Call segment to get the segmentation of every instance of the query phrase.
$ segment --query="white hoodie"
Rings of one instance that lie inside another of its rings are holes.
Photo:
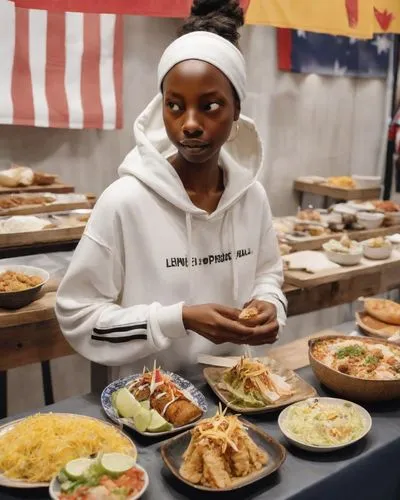
[[[137,146],[127,156],[119,169],[120,179],[107,188],[98,201],[58,292],[56,313],[65,337],[75,350],[88,359],[104,365],[125,367],[119,372],[121,376],[152,365],[154,358],[165,369],[176,370],[196,362],[199,353],[230,354],[242,352],[242,347],[229,344],[215,345],[194,332],[186,331],[182,321],[182,304],[216,303],[240,308],[252,298],[269,301],[277,307],[279,324],[284,325],[286,317],[286,300],[281,291],[283,278],[282,265],[266,193],[256,179],[262,164],[262,146],[253,122],[241,115],[238,137],[221,149],[220,163],[224,171],[225,190],[215,212],[210,214],[192,204],[177,173],[167,160],[175,151],[166,135],[162,119],[161,95],[158,95],[136,120],[134,130]]]

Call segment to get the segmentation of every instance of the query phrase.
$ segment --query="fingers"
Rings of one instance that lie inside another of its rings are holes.
[[[246,342],[250,345],[259,345],[271,343],[275,342],[279,331],[279,324],[277,320],[275,320],[265,325],[259,326],[254,328],[254,332],[251,336],[247,337]]]
[[[263,301],[252,301],[250,304],[251,307],[255,307],[259,314],[255,317],[245,320],[239,320],[244,324],[248,326],[256,327],[257,326],[266,324],[271,322],[276,319],[276,308],[273,304]]]
[[[238,321],[239,320],[240,310],[236,308],[228,307],[216,304],[214,307],[215,311],[224,317],[234,321]]]

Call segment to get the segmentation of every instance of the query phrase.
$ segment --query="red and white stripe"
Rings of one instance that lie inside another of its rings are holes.
[[[111,14],[89,14],[54,12],[17,8],[6,0],[0,0],[0,30],[1,35],[0,54],[1,67],[0,76],[0,123],[7,124],[31,125],[41,127],[114,129],[122,127],[122,81],[123,35],[122,17]]]

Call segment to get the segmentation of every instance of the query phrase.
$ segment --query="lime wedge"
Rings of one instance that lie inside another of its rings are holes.
[[[145,401],[141,401],[140,403],[143,408],[147,410],[150,410],[150,400],[143,400]]]
[[[141,407],[141,410],[133,417],[134,419],[134,424],[136,428],[139,432],[145,432],[147,429],[151,421],[152,415],[151,416],[151,411],[145,409]]]
[[[135,459],[131,456],[120,453],[107,453],[102,456],[100,463],[105,472],[112,475],[120,475],[129,470],[135,465]]]
[[[94,462],[90,459],[86,458],[80,458],[71,461],[65,466],[64,470],[65,474],[69,479],[73,480],[77,480],[83,477],[85,473],[92,464]]]
[[[174,427],[170,423],[155,410],[151,410],[151,419],[150,423],[147,428],[148,432],[163,432],[171,430]]]
[[[115,398],[115,406],[118,412],[122,417],[129,418],[134,418],[136,414],[137,414],[142,410],[142,406],[140,404],[130,392],[127,388],[121,388],[118,392]]]

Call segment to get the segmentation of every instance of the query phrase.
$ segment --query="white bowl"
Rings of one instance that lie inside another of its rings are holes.
[[[357,219],[358,223],[367,229],[375,229],[381,226],[383,222],[385,216],[381,213],[371,212],[359,212],[357,215]]]
[[[361,245],[355,253],[343,253],[335,251],[330,250],[327,243],[323,244],[323,248],[329,260],[336,263],[340,265],[347,266],[357,265],[361,261],[363,254],[363,249]]]
[[[381,177],[379,176],[371,176],[353,175],[352,178],[356,184],[357,188],[364,189],[366,189],[380,187],[381,183]]]
[[[351,402],[342,399],[325,397],[319,397],[315,398],[312,398],[292,405],[284,409],[280,414],[278,418],[278,424],[281,431],[289,442],[298,447],[308,451],[320,453],[332,452],[354,444],[366,436],[372,427],[372,420],[370,414],[361,406]],[[285,428],[285,421],[291,406],[300,406],[310,401],[314,401],[316,400],[322,404],[331,406],[341,404],[350,404],[354,406],[361,415],[364,422],[364,429],[360,436],[353,440],[344,444],[329,446],[322,446],[314,445],[300,441]]]
[[[392,244],[388,240],[385,246],[381,247],[372,247],[368,245],[369,240],[362,242],[363,248],[364,256],[369,259],[374,260],[383,260],[387,259],[391,256],[392,250]]]
[[[340,203],[333,206],[333,212],[336,213],[343,215],[356,215],[358,211],[347,204],[343,203]]]

